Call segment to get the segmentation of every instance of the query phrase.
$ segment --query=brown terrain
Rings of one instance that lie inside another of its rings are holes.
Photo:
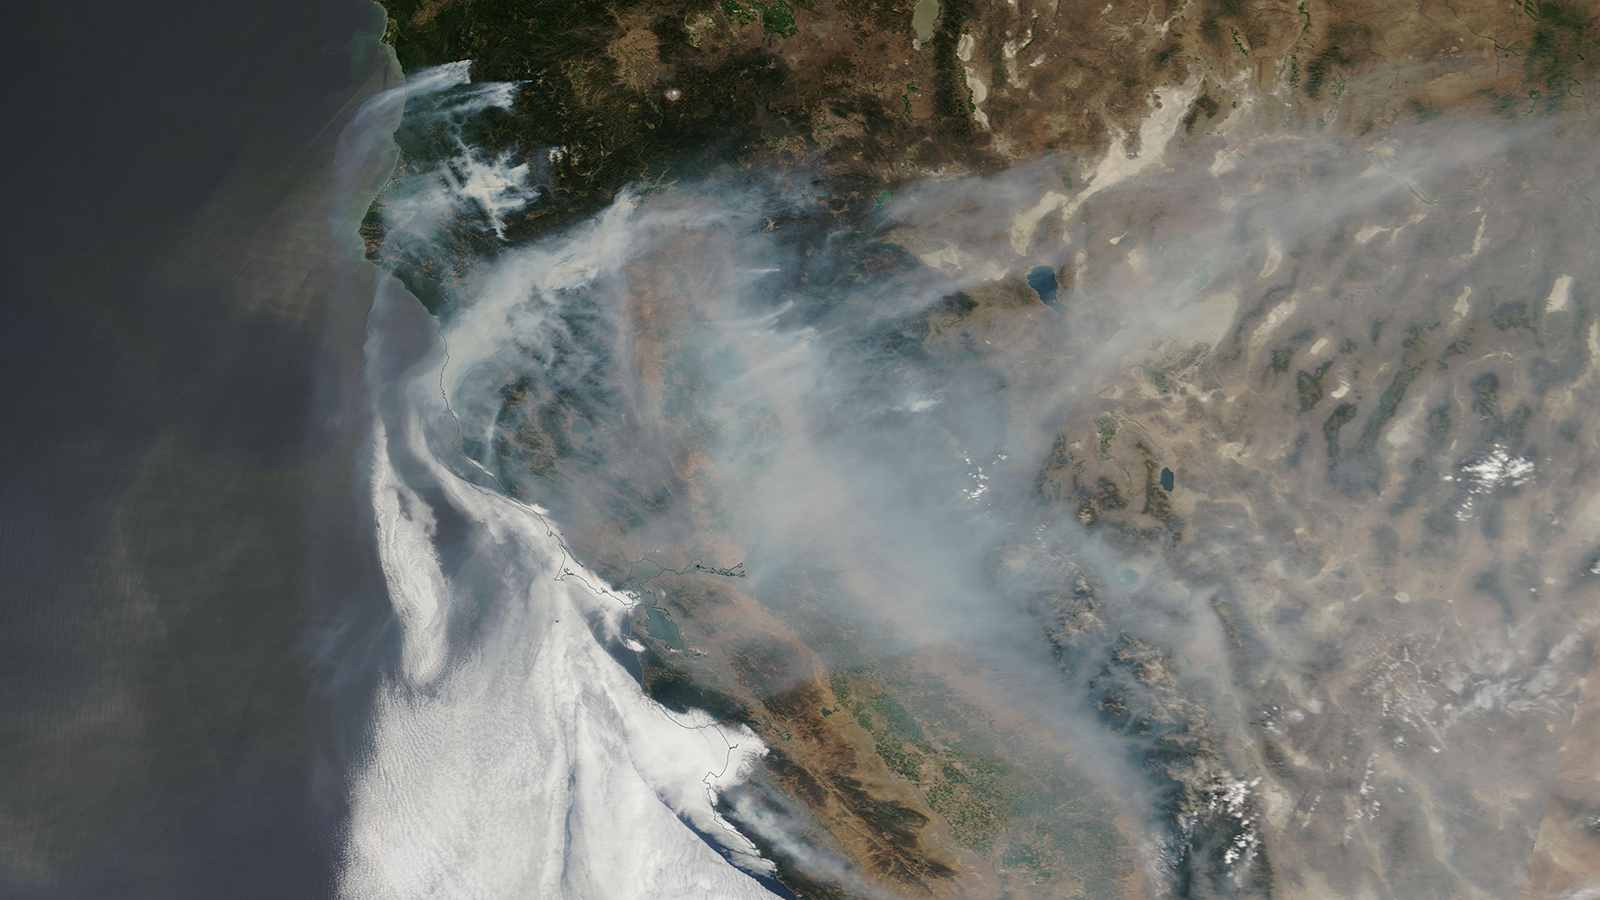
[[[1590,572],[1600,519],[1592,501],[1596,344],[1589,251],[1597,220],[1553,202],[1595,189],[1581,134],[1600,24],[1579,5],[1454,2],[942,3],[929,23],[911,3],[570,4],[390,1],[391,39],[408,69],[470,57],[476,79],[524,82],[517,104],[486,139],[540,150],[548,199],[508,222],[511,240],[535,239],[602,207],[625,185],[686,186],[715,169],[776,173],[821,193],[837,227],[855,227],[886,202],[901,217],[849,263],[863,282],[917,264],[957,279],[960,296],[914,321],[906,333],[933,360],[958,360],[974,346],[1019,397],[1072,396],[1062,420],[1043,427],[1018,405],[1003,414],[1041,450],[1034,497],[1042,520],[1072,522],[1081,544],[1009,544],[1000,565],[1050,574],[1055,586],[1030,600],[1042,645],[1165,797],[1155,824],[1105,780],[1097,752],[1044,724],[952,642],[885,653],[841,603],[873,604],[872,579],[797,566],[753,589],[743,537],[725,515],[712,438],[670,411],[687,391],[681,337],[719,314],[683,280],[698,233],[663,242],[630,264],[625,312],[638,432],[667,437],[671,464],[602,497],[574,497],[556,511],[575,554],[640,602],[633,614],[645,687],[655,698],[747,722],[771,747],[749,800],[778,805],[815,853],[901,897],[1390,896],[1572,897],[1600,872],[1597,691],[1585,680],[1600,614]],[[499,424],[503,462],[542,486],[581,476],[571,403],[510,388]],[[1095,298],[1163,295],[1229,198],[1262,198],[1249,239],[1230,236],[1202,294],[1172,305],[1097,304]],[[1019,277],[1027,258],[1052,255],[1082,331],[1106,337],[1070,385],[1055,370],[1054,320]],[[1437,171],[1386,155],[1385,134],[1416,134],[1446,158],[1490,127],[1535,134],[1504,152],[1463,153]],[[1272,203],[1333,205],[1371,159],[1408,186],[1307,226]],[[367,228],[373,254],[425,299],[453,275],[450,261],[410,259],[382,242],[381,197]],[[784,881],[804,897],[868,896],[871,891],[779,846]],[[1177,595],[1202,598],[1206,614],[1159,642],[1124,624]],[[942,201],[924,184],[1003,178],[1028,169],[1018,195]],[[1166,827],[1189,843],[1176,887],[1163,883],[1149,834]],[[1327,165],[1274,148],[1337,139],[1362,149]],[[464,233],[451,248],[461,272],[485,241]],[[960,231],[962,215],[1011,223],[981,236]],[[1130,340],[1150,315],[1163,320],[1152,339]],[[670,506],[670,525],[644,525]]]

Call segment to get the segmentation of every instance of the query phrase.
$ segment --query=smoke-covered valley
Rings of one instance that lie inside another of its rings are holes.
[[[508,144],[500,123],[524,85],[471,82],[467,62],[411,74],[397,173],[375,206],[373,253],[404,282],[387,282],[369,327],[368,376],[378,404],[370,477],[377,536],[401,636],[355,793],[345,890],[349,896],[754,896],[766,890],[821,897],[1326,896],[1515,897],[1582,800],[1561,800],[1557,769],[1592,657],[1600,514],[1592,495],[1595,391],[1592,127],[1580,117],[1422,116],[1357,135],[1297,120],[1271,92],[1250,90],[1200,132],[1184,119],[1216,87],[1200,75],[1153,91],[1135,129],[1090,153],[1050,152],[993,172],[909,178],[856,214],[841,213],[828,173],[803,166],[710,166],[699,176],[628,185],[599,213],[525,240],[507,223],[545,203],[564,148]]]

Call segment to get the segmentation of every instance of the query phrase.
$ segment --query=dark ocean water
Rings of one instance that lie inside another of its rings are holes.
[[[349,634],[381,632],[385,605],[350,472],[362,432],[359,353],[373,285],[353,228],[386,163],[346,127],[363,99],[399,78],[379,39],[384,15],[363,0],[290,0],[275,3],[39,4],[10,20],[0,116],[7,173],[0,272],[0,719],[0,897],[302,898],[330,895],[346,793],[341,758],[358,749],[361,735],[336,732],[333,721],[359,721],[372,669]]]

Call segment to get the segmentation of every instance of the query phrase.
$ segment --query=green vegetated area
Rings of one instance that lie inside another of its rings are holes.
[[[1295,4],[1294,0],[1279,0],[1263,3],[1258,0],[1202,0],[1194,5],[1192,15],[1199,20],[1199,35],[1203,43],[1211,52],[1226,55],[1242,55],[1249,58],[1262,53],[1274,53],[1295,43],[1295,38],[1307,32],[1309,19],[1304,3]]]
[[[1361,23],[1341,23],[1331,27],[1314,55],[1305,67],[1305,78],[1302,86],[1307,95],[1313,99],[1320,99],[1331,78],[1341,71],[1347,72],[1370,58],[1371,28]]]
[[[807,111],[782,103],[790,73],[773,46],[737,34],[744,25],[756,22],[772,42],[797,33],[796,9],[782,0],[697,0],[687,3],[651,4],[635,0],[577,0],[561,3],[521,0],[493,3],[384,0],[392,21],[392,44],[407,73],[456,60],[473,60],[472,80],[519,82],[511,114],[487,116],[483,132],[472,137],[484,146],[540,157],[541,199],[507,222],[507,239],[515,241],[603,208],[622,186],[695,176],[784,134],[804,135]],[[648,53],[626,53],[627,22],[647,30]],[[427,155],[425,147],[407,148],[402,140],[402,154]],[[553,147],[562,151],[545,162],[545,153]]]
[[[1373,26],[1357,18],[1316,19],[1303,0],[1293,5],[1285,0],[1265,4],[1243,0],[1203,0],[1196,7],[1200,37],[1213,51],[1238,53],[1275,52],[1272,48],[1284,48],[1288,59],[1286,80],[1312,102],[1336,97],[1345,79],[1376,61]],[[1516,0],[1527,26],[1513,35],[1486,35],[1505,56],[1521,60],[1525,96],[1502,95],[1485,89],[1494,108],[1507,115],[1557,111],[1572,98],[1579,97],[1600,60],[1600,16],[1592,6],[1571,0]],[[1418,103],[1418,113],[1425,116],[1432,111]]]
[[[1516,51],[1522,56],[1524,77],[1530,98],[1538,102],[1549,113],[1560,108],[1564,100],[1580,91],[1585,78],[1592,74],[1596,60],[1600,58],[1600,20],[1572,2],[1531,2],[1524,0],[1521,7],[1533,24],[1526,43]]]
[[[1000,753],[1001,741],[984,727],[987,717],[978,709],[955,698],[953,691],[943,681],[892,663],[879,666],[862,666],[833,673],[829,682],[843,709],[829,712],[850,714],[874,739],[877,752],[892,772],[918,786],[961,844],[989,858],[1006,878],[1041,884],[1080,884],[1089,897],[1113,896],[1116,879],[1127,869],[1125,848],[1110,811],[1091,782],[1071,772],[1070,763],[1059,757],[1018,759]],[[1028,743],[1008,734],[1002,743],[1009,749]]]
[[[1109,460],[1111,456],[1111,444],[1117,432],[1117,420],[1111,413],[1103,413],[1094,419],[1098,443],[1098,454],[1102,460]]]
[[[777,34],[786,37],[793,37],[798,31],[795,16],[795,8],[782,0],[771,2],[762,2],[758,0],[743,4],[737,0],[721,0],[721,9],[730,22],[742,26],[759,21],[764,34]]]
[[[1196,342],[1181,353],[1164,359],[1160,364],[1153,366],[1146,366],[1145,370],[1153,385],[1163,394],[1169,394],[1175,391],[1180,376],[1195,365],[1210,348],[1208,344]]]
[[[514,243],[602,209],[625,184],[643,187],[698,178],[724,165],[748,162],[761,154],[816,153],[839,165],[829,170],[839,194],[859,197],[863,215],[883,184],[853,184],[853,178],[876,181],[906,158],[934,164],[969,156],[970,123],[955,48],[966,11],[965,0],[945,3],[932,53],[942,111],[929,122],[912,122],[874,90],[881,73],[861,71],[830,43],[798,38],[809,16],[819,16],[805,0],[607,0],[468,2],[457,0],[382,0],[391,18],[387,37],[407,73],[458,60],[473,60],[472,80],[519,83],[510,114],[490,111],[472,142],[488,151],[506,150],[533,160],[540,199],[507,219],[505,238]],[[909,29],[910,7],[875,1],[843,4],[837,13],[852,30]],[[422,138],[401,136],[402,162],[431,158],[439,151]],[[367,230],[369,245],[381,243],[381,219],[372,219]]]

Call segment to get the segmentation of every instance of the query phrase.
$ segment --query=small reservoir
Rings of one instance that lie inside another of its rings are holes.
[[[1028,271],[1027,278],[1028,284],[1036,293],[1043,303],[1059,311],[1063,311],[1063,307],[1057,302],[1058,284],[1054,270],[1051,266],[1039,265]]]
[[[940,13],[940,3],[936,0],[918,0],[913,11],[912,25],[919,45],[924,45],[929,41],[933,34],[934,25]]]

